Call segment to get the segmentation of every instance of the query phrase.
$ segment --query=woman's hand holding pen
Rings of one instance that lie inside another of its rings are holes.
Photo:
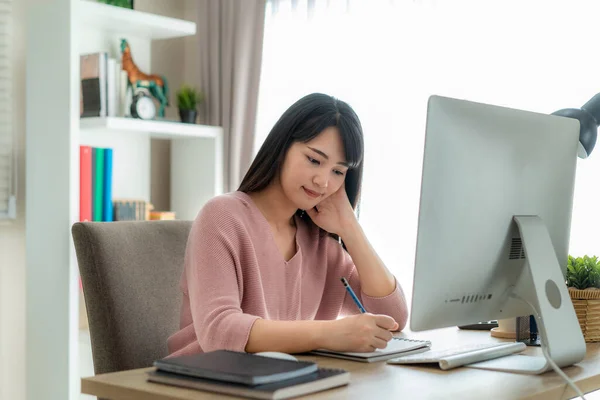
[[[377,349],[384,349],[392,338],[392,331],[398,328],[397,322],[391,317],[384,315],[376,315],[368,313],[361,313],[363,314],[349,316],[338,320],[328,321],[328,327],[323,331],[322,338],[321,348],[338,351],[367,352],[371,352]]]

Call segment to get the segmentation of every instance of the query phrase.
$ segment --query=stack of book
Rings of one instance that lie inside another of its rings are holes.
[[[112,188],[113,150],[110,148],[100,148],[84,145],[80,145],[80,168],[79,221],[113,221]]]
[[[113,199],[113,190],[112,186],[113,176],[113,149],[80,145],[80,181],[79,204],[79,221],[85,222],[92,221],[97,222],[128,221],[149,220],[153,205],[142,199]]]
[[[130,116],[129,107],[131,103],[131,93],[128,83],[128,76],[126,71],[122,70],[121,64],[114,58],[110,58],[107,52],[96,52],[98,53],[85,54],[80,56],[80,76],[81,80],[80,91],[80,117],[117,117]]]
[[[114,217],[114,221],[132,221],[149,220],[151,211],[153,208],[152,204],[140,199],[116,199],[113,201]]]
[[[206,353],[176,357],[159,360],[154,363],[156,370],[148,372],[148,381],[212,392],[257,399],[286,399],[345,385],[349,383],[350,374],[346,370],[320,368],[313,362],[287,360],[246,353],[223,350],[218,350]]]

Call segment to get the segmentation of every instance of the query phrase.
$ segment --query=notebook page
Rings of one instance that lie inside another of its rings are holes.
[[[431,341],[410,339],[399,337],[394,337],[388,343],[387,347],[384,349],[377,349],[372,352],[344,352],[322,349],[316,350],[320,353],[338,354],[362,358],[367,358],[380,356],[390,354],[394,354],[409,351],[423,347],[431,347]]]

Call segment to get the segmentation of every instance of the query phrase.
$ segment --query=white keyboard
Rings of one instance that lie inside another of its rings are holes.
[[[445,349],[437,350],[431,350],[421,353],[398,357],[388,360],[387,363],[392,364],[415,364],[438,363],[442,369],[451,369],[463,365],[476,362],[500,357],[522,351],[526,348],[526,344],[519,342],[510,342],[506,343],[488,343],[463,345]]]

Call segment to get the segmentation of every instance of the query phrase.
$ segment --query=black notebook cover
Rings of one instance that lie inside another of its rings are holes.
[[[298,377],[315,372],[318,368],[317,364],[312,362],[287,360],[261,356],[247,353],[224,350],[219,350],[205,353],[168,358],[155,361],[154,365],[158,370],[168,372],[201,378],[251,385],[265,384]]]
[[[257,399],[286,399],[320,391],[348,384],[350,380],[350,373],[341,369],[330,369],[320,368],[315,372],[295,378],[267,384],[252,386],[193,377],[159,371],[148,372],[148,381],[199,390]]]

